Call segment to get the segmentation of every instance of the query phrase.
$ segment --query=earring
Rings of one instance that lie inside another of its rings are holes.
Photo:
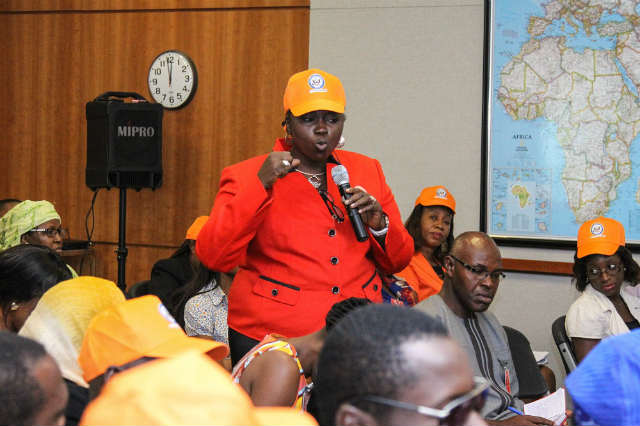
[[[345,144],[345,139],[342,135],[336,147],[337,148],[342,148]]]
[[[11,311],[15,311],[19,309],[19,305],[15,302],[11,302],[10,309]]]
[[[285,144],[292,146],[293,144],[293,138],[290,132],[289,126],[288,124],[284,126],[284,129],[285,133],[284,138]]]

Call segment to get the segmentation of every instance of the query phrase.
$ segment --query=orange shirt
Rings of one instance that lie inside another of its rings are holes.
[[[381,302],[381,282],[375,266],[387,274],[402,270],[408,263],[413,252],[413,241],[403,226],[399,210],[378,161],[357,153],[337,150],[332,154],[349,172],[351,186],[360,185],[378,200],[389,219],[389,228],[383,248],[372,236],[364,242],[358,242],[337,188],[331,177],[332,163],[327,164],[328,192],[345,217],[344,223],[337,223],[316,190],[301,173],[293,172],[275,182],[272,188],[266,191],[256,174],[267,156],[259,156],[225,168],[222,173],[219,190],[208,221],[199,233],[196,248],[197,255],[210,270],[228,271],[240,266],[230,289],[228,320],[230,328],[257,340],[270,333],[298,337],[323,328],[325,316],[333,304],[350,297],[365,297],[376,302]],[[287,149],[282,140],[277,140],[274,150]]]
[[[414,288],[418,295],[418,301],[422,301],[432,295],[439,293],[442,287],[443,281],[436,273],[431,265],[420,251],[415,252],[408,266],[403,270],[395,274],[403,279]]]

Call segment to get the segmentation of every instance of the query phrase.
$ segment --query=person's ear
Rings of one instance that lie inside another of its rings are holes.
[[[335,426],[377,426],[378,424],[377,420],[370,414],[350,404],[344,403],[339,406],[335,416]]]
[[[29,240],[28,242],[27,237],[28,234],[24,233],[26,234],[23,234],[20,238],[21,245],[22,244],[29,244]]]
[[[444,269],[445,275],[446,275],[451,278],[453,275],[454,263],[456,262],[450,256],[446,255],[444,258]]]

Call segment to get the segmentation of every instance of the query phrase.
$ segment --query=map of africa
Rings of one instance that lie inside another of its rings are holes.
[[[640,43],[640,0],[493,0],[492,5],[489,126],[488,227],[491,235],[549,239],[574,239],[581,223],[601,215],[617,219],[625,226],[628,242],[640,243]]]

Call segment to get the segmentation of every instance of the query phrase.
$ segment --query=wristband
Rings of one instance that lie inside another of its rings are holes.
[[[375,230],[369,226],[369,230],[374,237],[381,237],[386,235],[388,231],[389,225],[389,219],[387,215],[383,213],[385,224],[384,228],[380,230]]]

